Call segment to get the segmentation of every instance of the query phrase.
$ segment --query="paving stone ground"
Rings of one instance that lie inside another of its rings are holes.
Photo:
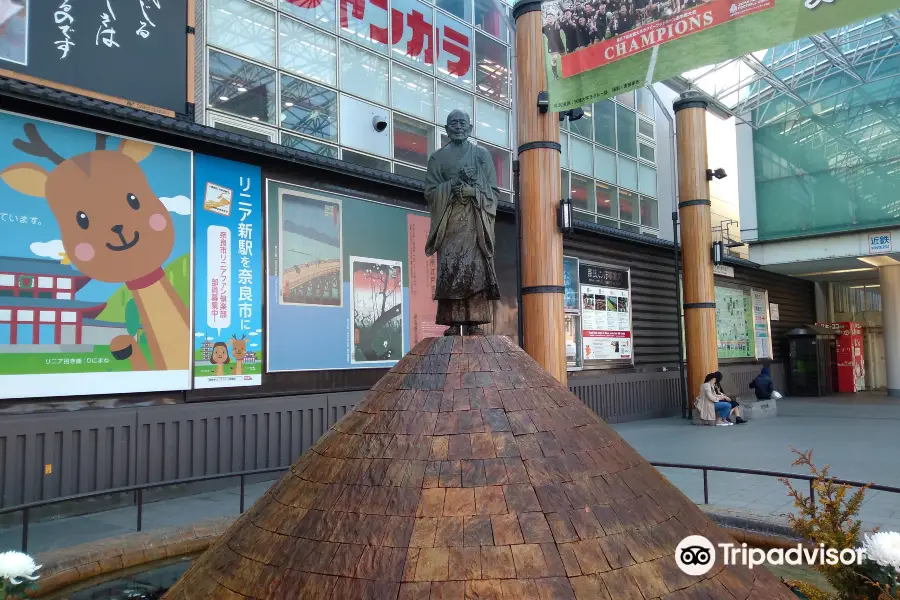
[[[802,399],[788,398],[779,401],[778,417],[726,428],[692,426],[678,418],[650,420],[618,425],[614,427],[634,448],[650,461],[719,465],[779,471],[803,471],[790,466],[793,459],[790,445],[802,450],[813,449],[817,464],[830,464],[836,477],[900,486],[900,402],[872,395],[861,395],[857,398]],[[710,504],[731,513],[782,523],[792,506],[782,483],[762,477],[711,472],[709,479]],[[86,515],[30,524],[28,552],[42,552],[129,533],[135,530],[136,511],[133,506]],[[211,518],[233,516],[238,513],[238,486],[211,492],[191,493],[186,487],[186,496],[146,504],[143,521],[145,530],[191,524]],[[900,531],[900,494],[869,492],[861,514],[865,526]],[[703,496],[702,478],[699,472],[662,469],[665,475],[693,500],[702,504]],[[21,526],[0,527],[0,550],[20,548]],[[245,498],[248,508],[277,478],[271,481],[248,484]]]

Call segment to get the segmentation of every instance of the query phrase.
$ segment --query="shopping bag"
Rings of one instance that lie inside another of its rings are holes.
[[[775,391],[773,391],[772,396],[773,399],[780,399],[783,397],[779,392]]]

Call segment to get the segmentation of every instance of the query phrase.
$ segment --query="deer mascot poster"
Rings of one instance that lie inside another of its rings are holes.
[[[15,398],[123,393],[189,389],[191,382],[190,284],[191,280],[192,153],[0,111],[0,280],[0,398]]]
[[[196,199],[195,247],[197,251],[195,275],[194,388],[204,388],[260,385],[262,376],[263,242],[261,192],[261,170],[257,167],[203,155],[195,155]]]

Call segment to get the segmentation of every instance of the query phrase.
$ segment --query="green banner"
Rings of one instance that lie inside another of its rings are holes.
[[[864,18],[900,8],[899,0],[548,0],[542,6],[545,54],[551,110],[560,111],[582,106],[662,80],[671,78],[701,66],[716,63],[839,27]]]

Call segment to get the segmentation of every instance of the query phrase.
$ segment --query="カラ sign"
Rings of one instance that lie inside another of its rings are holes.
[[[694,68],[719,62],[846,25],[863,18],[898,9],[898,0],[639,0],[632,3],[621,0],[547,0],[541,5],[551,111],[561,111],[581,106],[679,75]]]

